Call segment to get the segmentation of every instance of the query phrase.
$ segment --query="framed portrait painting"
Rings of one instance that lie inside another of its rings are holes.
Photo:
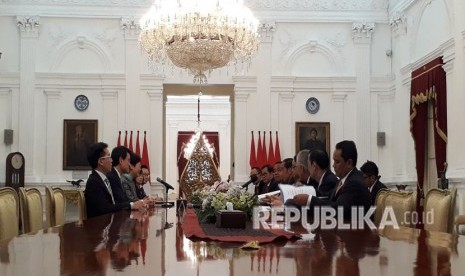
[[[93,144],[97,142],[98,130],[98,120],[64,120],[63,139],[63,170],[92,170],[87,160],[87,149]]]
[[[296,128],[295,126],[296,136],[296,153],[303,149],[316,150],[316,149],[325,150],[330,156],[330,122],[296,122]]]

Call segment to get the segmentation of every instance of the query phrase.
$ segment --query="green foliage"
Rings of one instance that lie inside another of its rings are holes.
[[[228,184],[229,186],[227,190],[221,188],[221,192],[217,192],[218,189],[212,188],[194,192],[189,199],[192,204],[198,204],[202,206],[201,208],[196,210],[198,218],[200,223],[213,223],[217,220],[215,215],[216,211],[226,209],[226,202],[232,202],[234,210],[240,210],[245,212],[250,219],[253,213],[253,207],[257,205],[258,203],[257,197],[244,191],[238,186],[233,186]],[[224,187],[226,185],[220,183],[218,186]]]

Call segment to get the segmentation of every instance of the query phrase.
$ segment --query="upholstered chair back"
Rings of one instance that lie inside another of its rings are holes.
[[[19,194],[21,210],[22,232],[24,233],[35,232],[43,228],[43,207],[42,198],[41,194],[39,190],[35,188],[26,189],[20,186],[19,190]]]
[[[0,241],[3,240],[9,239],[18,235],[19,233],[19,201],[17,193],[13,188],[9,187],[0,188]]]
[[[379,220],[381,220],[384,209],[388,208],[392,208],[397,222],[399,226],[410,227],[415,227],[414,220],[412,220],[412,213],[416,207],[416,192],[401,192],[388,190],[386,196],[385,194],[383,210],[377,210],[377,213],[381,212]]]
[[[456,189],[450,190],[432,189],[428,191],[428,192],[425,198],[424,212],[425,214],[425,230],[435,231],[442,232],[451,233],[453,229],[454,211],[455,205]]]
[[[78,200],[79,216],[79,220],[82,221],[87,219],[87,213],[85,199],[84,192],[80,190],[78,190]]]
[[[379,191],[376,197],[375,204],[376,209],[375,211],[374,218],[374,222],[377,227],[378,227],[382,217],[384,209],[385,209],[385,200],[388,194],[388,190],[384,189],[383,189]]]
[[[64,192],[61,188],[53,187],[46,186],[46,206],[47,222],[47,226],[51,227],[64,224],[65,222],[65,214],[66,204]]]

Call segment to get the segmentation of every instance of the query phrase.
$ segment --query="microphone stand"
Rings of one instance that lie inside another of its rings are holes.
[[[165,185],[164,184],[165,190],[165,202],[161,204],[161,207],[164,208],[169,208],[173,207],[173,204],[169,202],[168,201],[168,192],[169,190],[167,186]]]

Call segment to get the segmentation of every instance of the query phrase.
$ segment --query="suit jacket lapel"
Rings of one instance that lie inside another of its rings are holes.
[[[97,181],[100,185],[106,192],[107,196],[108,197],[111,202],[112,200],[111,195],[107,187],[106,186],[106,185],[100,176],[96,171],[93,171],[92,173],[96,179]]]

